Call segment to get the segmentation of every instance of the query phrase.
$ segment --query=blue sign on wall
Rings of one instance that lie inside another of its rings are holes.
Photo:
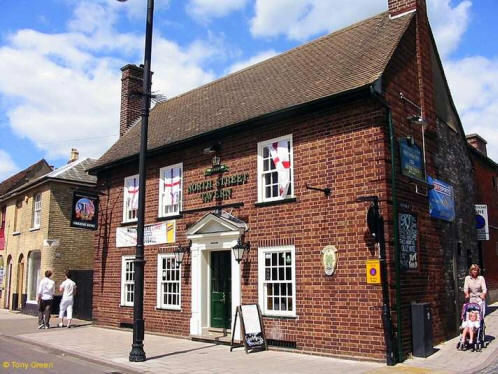
[[[452,186],[439,180],[432,178],[428,176],[427,179],[428,183],[434,187],[429,190],[429,210],[431,217],[451,222],[454,222],[455,217],[454,191]]]
[[[423,180],[424,178],[423,166],[423,161],[421,149],[417,145],[409,143],[406,139],[400,139],[399,143],[400,149],[401,170],[402,174],[410,177]]]

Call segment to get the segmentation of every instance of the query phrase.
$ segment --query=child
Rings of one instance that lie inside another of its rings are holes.
[[[473,346],[475,328],[477,330],[480,326],[479,316],[479,312],[474,310],[469,312],[467,316],[467,319],[463,322],[461,326],[463,329],[460,341],[458,344],[458,348],[463,348],[467,334],[469,335],[469,344]]]

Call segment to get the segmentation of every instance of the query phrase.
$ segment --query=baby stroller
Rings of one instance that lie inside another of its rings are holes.
[[[457,349],[465,350],[471,348],[473,350],[480,351],[484,348],[486,348],[488,342],[485,341],[485,328],[483,308],[477,303],[467,303],[463,305],[461,313],[461,319],[462,325],[469,317],[469,313],[474,312],[479,312],[479,321],[477,330],[474,335],[474,339],[473,346],[470,346],[467,340],[463,342],[459,341],[457,345]]]

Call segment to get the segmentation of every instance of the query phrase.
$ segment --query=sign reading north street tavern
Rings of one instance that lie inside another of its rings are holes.
[[[190,184],[187,188],[187,194],[194,194],[199,193],[203,203],[211,202],[214,200],[227,200],[232,198],[232,188],[226,188],[235,186],[246,184],[249,178],[249,173],[237,174],[231,176],[221,177],[216,180],[209,180]]]

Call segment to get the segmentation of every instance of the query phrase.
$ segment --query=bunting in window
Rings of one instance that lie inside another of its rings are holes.
[[[133,210],[138,209],[138,198],[139,190],[138,181],[138,177],[127,178],[127,184],[126,188],[127,190],[127,206],[128,210]]]
[[[274,142],[269,148],[271,157],[278,173],[279,196],[283,197],[287,196],[289,192],[290,178],[290,169],[291,165],[289,151],[289,140],[282,140],[284,141]]]
[[[178,204],[180,198],[181,178],[181,168],[172,168],[165,171],[164,180],[164,204],[167,206]]]

